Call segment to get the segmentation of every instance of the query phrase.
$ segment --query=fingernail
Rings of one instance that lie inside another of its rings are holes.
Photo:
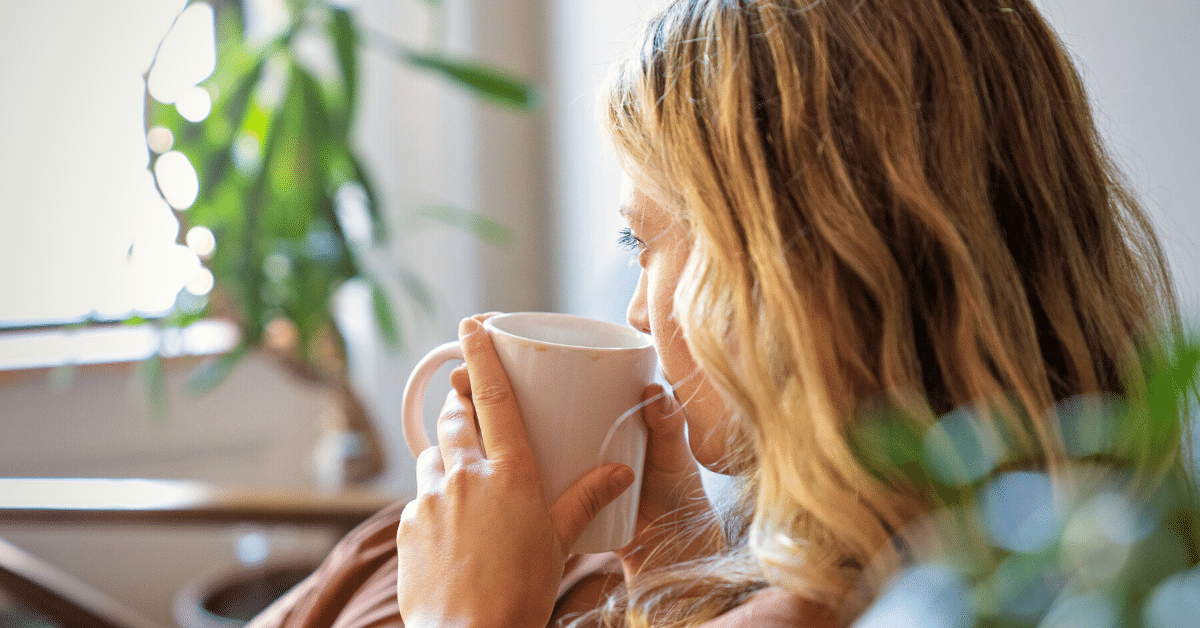
[[[631,485],[635,480],[635,475],[632,469],[627,466],[621,465],[610,474],[610,482],[614,488],[624,489]]]
[[[481,329],[481,326],[479,322],[472,318],[465,318],[460,322],[459,329],[459,337],[462,338],[472,335]]]

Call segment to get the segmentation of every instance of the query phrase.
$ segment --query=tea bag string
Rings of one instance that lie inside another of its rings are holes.
[[[660,393],[637,404],[625,412],[616,420],[607,433],[600,447],[596,466],[603,465],[607,457],[608,449],[618,429],[632,416],[636,414],[649,405],[662,399],[669,394],[664,388]],[[681,384],[694,377],[701,372],[697,369],[680,380],[676,385]]]

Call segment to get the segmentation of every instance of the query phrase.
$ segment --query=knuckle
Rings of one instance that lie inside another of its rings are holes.
[[[413,524],[413,520],[416,516],[417,502],[415,499],[408,502],[402,510],[400,520],[398,526],[398,536],[411,528]]]
[[[403,531],[417,525],[417,521],[431,516],[439,507],[441,496],[439,492],[435,491],[422,494],[407,503],[401,512],[400,525],[399,531]]]
[[[440,449],[435,445],[427,448],[419,454],[416,462],[418,468],[428,468],[435,465],[436,461],[440,459]]]
[[[488,384],[477,385],[472,391],[472,397],[476,406],[493,406],[506,404],[510,402],[513,398],[512,392],[509,386],[499,383],[486,383]]]
[[[581,509],[587,514],[589,518],[594,518],[602,508],[604,504],[599,495],[595,490],[589,488],[578,492],[577,495]]]
[[[492,468],[496,473],[498,480],[508,486],[525,486],[535,482],[540,483],[541,479],[540,472],[536,467],[532,459],[519,453],[511,453],[505,459],[492,461]]]
[[[465,413],[458,412],[444,414],[439,418],[438,427],[439,432],[447,436],[453,437],[461,435],[466,428],[468,423]],[[471,422],[473,429],[473,419]]]
[[[480,475],[476,465],[470,464],[463,464],[459,465],[455,465],[452,469],[448,470],[444,480],[443,489],[447,496],[451,498],[461,497],[469,493],[478,481]]]
[[[468,396],[471,391],[471,384],[469,372],[464,364],[457,367],[451,372],[450,377],[451,385],[457,393],[464,396]]]

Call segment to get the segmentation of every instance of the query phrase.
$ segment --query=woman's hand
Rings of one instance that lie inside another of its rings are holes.
[[[451,392],[437,424],[438,445],[421,453],[417,465],[418,495],[403,511],[397,534],[399,566],[398,599],[406,627],[455,626],[545,627],[551,615],[568,550],[597,512],[633,483],[633,471],[624,465],[606,465],[589,472],[550,506],[545,501],[538,471],[508,379],[489,338],[476,319],[465,319],[459,329],[469,380],[469,394],[464,394],[462,376],[454,378],[456,390]]]
[[[645,461],[635,537],[630,544],[618,551],[627,580],[643,569],[668,565],[715,551],[722,541],[723,533],[704,491],[698,465],[688,444],[684,411],[676,399],[657,384],[651,384],[645,391],[644,400],[659,398],[643,408],[643,419],[648,429],[647,456]]]

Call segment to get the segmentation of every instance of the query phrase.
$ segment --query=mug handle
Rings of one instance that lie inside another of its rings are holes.
[[[426,433],[424,423],[424,397],[429,382],[435,372],[445,363],[452,360],[464,361],[464,356],[459,341],[452,341],[437,347],[420,360],[410,375],[405,387],[402,404],[402,417],[404,438],[414,458],[431,445]]]

